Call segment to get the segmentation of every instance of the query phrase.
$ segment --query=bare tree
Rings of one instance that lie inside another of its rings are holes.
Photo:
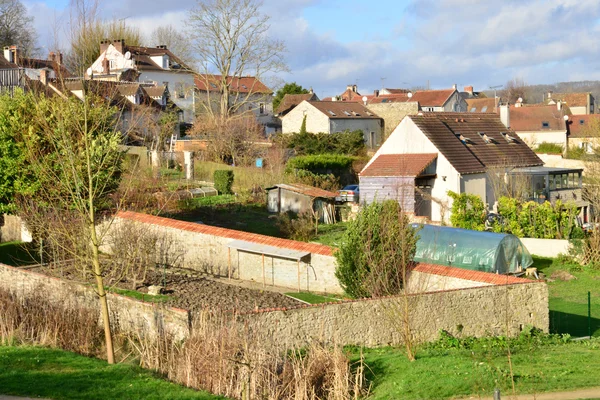
[[[178,30],[172,25],[164,25],[156,28],[150,35],[149,46],[164,45],[173,53],[187,65],[190,66],[194,65],[195,61],[194,57],[193,57],[191,45],[188,38],[186,38],[182,32]]]
[[[0,47],[16,45],[21,49],[23,56],[28,56],[35,55],[38,51],[36,45],[37,35],[33,25],[33,17],[28,16],[24,5],[18,0],[0,0]]]
[[[72,71],[79,75],[83,75],[85,71],[100,56],[100,42],[104,39],[124,39],[127,44],[136,46],[141,44],[142,38],[138,28],[126,25],[125,20],[104,20],[99,17],[99,0],[72,0],[70,4],[70,30],[69,35],[71,43],[71,48],[66,60],[67,64]]]
[[[502,92],[502,97],[510,103],[514,103],[520,98],[526,99],[528,87],[525,81],[521,78],[516,77],[510,80],[506,83],[503,91]]]
[[[262,14],[260,10],[262,3],[256,0],[200,0],[196,8],[191,10],[188,25],[193,47],[202,64],[200,79],[204,81],[206,89],[206,99],[202,99],[206,106],[206,112],[223,120],[241,111],[247,111],[249,102],[254,102],[257,92],[256,81],[244,91],[238,90],[239,82],[245,75],[251,75],[259,79],[266,74],[272,74],[287,70],[283,57],[285,46],[283,42],[268,38],[269,16]],[[217,88],[213,93],[212,87]]]

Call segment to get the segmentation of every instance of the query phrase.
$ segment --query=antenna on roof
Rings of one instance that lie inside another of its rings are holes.
[[[381,88],[383,89],[385,88],[384,83],[384,82],[386,79],[386,77],[382,77],[380,78],[381,80]]]

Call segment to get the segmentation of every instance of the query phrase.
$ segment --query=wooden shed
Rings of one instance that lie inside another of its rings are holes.
[[[316,214],[321,222],[327,223],[331,223],[335,222],[335,209],[334,205],[335,201],[336,193],[310,186],[301,184],[278,184],[267,189],[267,208],[269,212],[273,212],[284,213],[290,211],[298,214],[303,212],[310,211]]]

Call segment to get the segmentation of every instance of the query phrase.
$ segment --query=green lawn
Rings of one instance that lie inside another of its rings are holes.
[[[600,271],[584,269],[577,271],[572,270],[565,266],[561,265],[553,259],[547,258],[534,257],[534,265],[549,278],[556,270],[564,270],[575,276],[577,280],[565,281],[556,280],[548,283],[549,293],[550,327],[552,333],[567,333],[575,337],[588,336],[588,291],[591,292],[591,318],[589,322],[593,336],[600,336]]]
[[[42,397],[50,398],[54,400],[69,399],[103,400],[110,399],[219,399],[220,397],[186,388],[169,382],[146,370],[126,364],[109,365],[104,361],[59,350],[30,346],[4,347],[0,346],[0,394]]]
[[[35,258],[35,251],[30,244],[21,242],[8,242],[4,243],[0,243],[0,263],[15,266],[35,264],[39,262]]]
[[[468,396],[492,396],[495,387],[500,388],[504,399],[512,393],[511,373],[506,350],[494,349],[440,349],[429,350],[425,348],[417,351],[417,360],[410,363],[402,350],[389,348],[363,350],[367,380],[373,384],[370,399],[438,399]],[[540,393],[598,386],[600,379],[600,341],[572,342],[565,344],[513,348],[511,360],[513,368],[516,393]],[[360,353],[358,349],[352,349],[352,360],[357,361]]]
[[[326,245],[334,247],[339,247],[342,239],[346,231],[347,227],[347,222],[337,222],[339,223],[326,225],[324,224],[319,225],[318,230],[318,235],[313,241]]]

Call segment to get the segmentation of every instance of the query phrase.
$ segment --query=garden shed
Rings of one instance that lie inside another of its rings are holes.
[[[310,186],[301,184],[278,184],[267,189],[267,208],[269,212],[275,212],[284,213],[290,211],[297,214],[308,211],[314,212],[320,221],[326,223],[331,223],[335,222],[334,214],[335,210],[334,206],[336,193]]]
[[[418,231],[419,239],[417,243],[414,261],[449,266],[465,269],[502,274],[518,272],[532,265],[533,261],[531,256],[518,237],[510,234],[504,234],[430,225],[412,224]]]

